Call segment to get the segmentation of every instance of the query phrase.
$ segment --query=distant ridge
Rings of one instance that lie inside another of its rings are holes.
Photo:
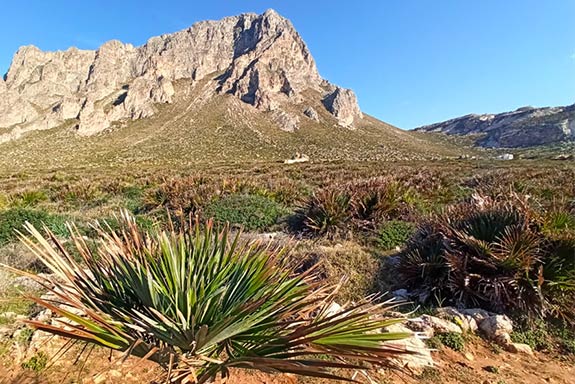
[[[575,104],[569,106],[540,108],[526,107],[520,108],[514,111],[497,114],[486,114],[480,115],[472,114],[442,122],[417,128],[416,131],[429,132],[440,132],[451,135],[480,135],[475,144],[480,146],[494,148],[511,148],[528,147],[551,144],[575,140]]]

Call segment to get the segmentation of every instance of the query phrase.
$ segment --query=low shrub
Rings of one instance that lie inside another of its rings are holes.
[[[330,237],[334,237],[343,233],[347,228],[352,217],[351,210],[352,204],[350,192],[344,191],[339,191],[336,189],[328,188],[319,190],[312,194],[300,211],[303,218],[303,228],[307,231],[319,235],[325,235]]]
[[[287,214],[287,210],[282,205],[267,197],[258,195],[242,194],[232,194],[213,201],[206,206],[203,213],[205,217],[212,218],[217,222],[223,223],[228,222],[231,224],[241,226],[247,230],[262,230],[267,229],[278,222],[281,217]]]
[[[429,300],[439,296],[449,304],[471,307],[479,307],[498,312],[525,313],[532,318],[550,315],[573,319],[575,314],[572,306],[575,290],[575,240],[568,234],[550,236],[543,229],[541,216],[524,200],[515,195],[502,200],[476,196],[473,200],[450,207],[446,212],[432,217],[420,225],[417,232],[408,243],[407,249],[401,255],[398,269],[404,286],[418,291]]]
[[[48,197],[46,193],[42,191],[32,190],[21,192],[14,195],[11,199],[11,205],[15,207],[33,207],[44,201],[48,200]]]
[[[45,352],[39,351],[33,356],[28,360],[21,364],[22,368],[36,372],[40,372],[45,369],[49,360],[48,356]]]
[[[305,231],[313,234],[331,237],[349,233],[355,230],[374,230],[382,223],[389,220],[403,220],[412,216],[413,204],[418,200],[415,196],[415,192],[402,184],[387,178],[373,178],[342,184],[335,184],[321,189],[312,194],[299,209],[299,213],[303,220],[302,226]]]
[[[449,333],[441,333],[435,336],[441,343],[443,345],[455,351],[460,352],[464,351],[465,347],[465,340],[462,335],[458,333],[451,332]]]
[[[44,211],[18,207],[19,208],[13,208],[0,212],[0,246],[15,240],[17,236],[16,230],[22,230],[25,223],[29,222],[35,226],[40,227],[46,225],[56,236],[65,237],[68,233],[65,225],[66,219],[60,216],[51,214]]]
[[[391,250],[395,248],[404,246],[408,240],[413,234],[415,230],[415,224],[403,221],[390,221],[383,224],[379,229],[377,241],[378,245],[384,250]]]

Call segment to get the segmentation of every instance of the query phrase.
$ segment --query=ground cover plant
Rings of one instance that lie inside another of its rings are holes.
[[[375,297],[363,299],[336,312],[330,311],[337,288],[318,280],[312,271],[296,275],[284,256],[286,249],[267,248],[258,243],[242,243],[237,235],[231,239],[228,227],[218,230],[209,222],[201,228],[199,222],[168,231],[146,231],[139,228],[133,216],[126,212],[122,214],[123,230],[117,230],[97,225],[97,246],[89,245],[74,226],[69,227],[75,251],[81,256],[80,262],[47,227],[45,237],[29,223],[26,227],[31,236],[22,238],[26,245],[58,278],[55,285],[45,277],[24,273],[43,285],[75,311],[65,309],[43,299],[35,298],[36,302],[72,322],[59,325],[30,321],[30,325],[38,329],[74,340],[91,343],[155,361],[166,369],[169,383],[210,383],[217,376],[228,377],[230,368],[245,368],[335,379],[344,379],[329,368],[362,369],[364,363],[385,367],[389,358],[405,352],[384,342],[402,339],[409,334],[381,332],[384,328],[402,320],[387,317],[385,313],[391,304],[374,302]]]

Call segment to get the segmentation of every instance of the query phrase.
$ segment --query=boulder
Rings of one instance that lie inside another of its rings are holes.
[[[506,345],[506,350],[512,353],[523,354],[531,356],[535,355],[534,354],[532,349],[529,345],[520,343],[510,343]]]
[[[402,340],[386,342],[389,347],[402,351],[407,351],[412,353],[403,354],[398,357],[392,359],[391,363],[395,365],[399,368],[406,368],[415,374],[419,374],[426,368],[435,366],[430,351],[423,340],[417,334],[413,334],[413,336]],[[401,324],[395,324],[386,328],[385,332],[402,333],[413,333],[410,329]]]
[[[507,345],[511,343],[510,335],[513,331],[513,325],[511,320],[505,315],[496,315],[487,318],[482,321],[479,325],[479,327],[484,334],[490,339],[493,340],[502,345]]]
[[[424,333],[428,337],[432,337],[436,334],[447,333],[463,333],[461,327],[447,320],[432,316],[428,315],[422,315],[422,316],[408,320],[407,325],[410,329],[418,331]]]
[[[474,317],[463,313],[453,307],[443,307],[436,309],[435,313],[437,317],[448,320],[456,324],[465,332],[469,332],[473,333],[478,330],[478,325]]]
[[[311,107],[309,107],[304,110],[304,115],[313,120],[317,122],[319,122],[319,115],[315,109]]]

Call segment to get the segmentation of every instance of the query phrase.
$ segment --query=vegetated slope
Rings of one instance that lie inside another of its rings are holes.
[[[476,144],[480,146],[492,148],[515,148],[554,144],[566,141],[575,141],[575,104],[566,107],[543,108],[523,107],[511,112],[496,114],[486,114],[480,115],[472,114],[442,122],[417,128],[416,131],[445,133],[449,135],[477,135]]]
[[[428,159],[433,157],[452,156],[458,153],[459,149],[419,137],[414,133],[403,131],[369,116],[365,115],[353,130],[339,126],[336,119],[321,105],[321,101],[308,91],[300,103],[281,105],[287,111],[298,111],[305,105],[313,105],[319,115],[319,122],[311,119],[302,120],[297,130],[289,132],[277,128],[276,120],[282,116],[273,111],[261,111],[244,103],[231,95],[213,95],[209,92],[215,80],[207,80],[193,86],[186,82],[176,84],[176,102],[159,106],[156,114],[148,118],[115,123],[111,128],[91,136],[84,136],[75,134],[74,119],[54,129],[28,133],[20,139],[0,144],[0,163],[5,171],[14,172],[32,169],[89,168],[134,165],[170,165],[177,167],[201,163],[268,161],[280,161],[298,152],[307,154],[313,161],[336,160],[379,160],[384,161]]]

